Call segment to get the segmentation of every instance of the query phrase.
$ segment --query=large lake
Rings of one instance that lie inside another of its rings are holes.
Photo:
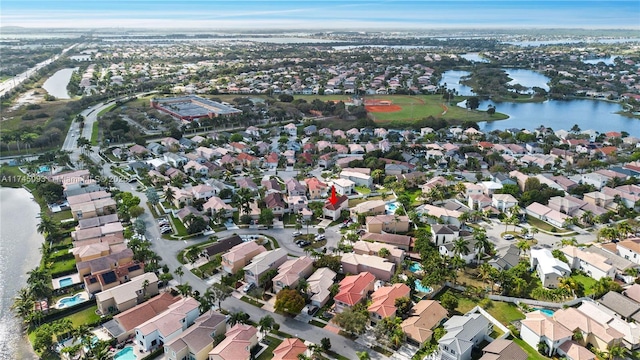
[[[498,112],[508,114],[510,119],[491,122],[484,122],[480,125],[483,131],[500,130],[511,128],[522,128],[530,130],[541,125],[553,128],[555,130],[563,129],[568,130],[575,124],[579,124],[582,130],[591,129],[601,132],[614,131],[626,131],[632,135],[640,137],[640,120],[626,117],[615,113],[622,109],[620,104],[598,100],[578,99],[566,101],[551,100],[540,103],[519,103],[511,102],[495,103],[491,101],[481,101],[480,110],[486,110],[489,105],[495,105]],[[515,82],[527,87],[538,86],[548,90],[547,77],[534,71],[521,69],[504,69]],[[461,77],[469,75],[467,71],[452,71],[444,72],[440,84],[447,83],[447,88],[457,90],[460,96],[474,96],[471,88],[459,83]]]
[[[79,68],[66,68],[58,71],[53,75],[45,81],[42,87],[51,95],[59,99],[70,99],[67,89],[69,82],[74,71]]]
[[[0,187],[0,360],[29,359],[34,358],[27,340],[23,338],[21,333],[20,319],[16,318],[10,308],[19,289],[26,285],[27,272],[37,266],[40,260],[39,248],[44,239],[36,230],[39,221],[36,217],[40,210],[39,206],[33,201],[30,193],[23,189],[4,188]]]

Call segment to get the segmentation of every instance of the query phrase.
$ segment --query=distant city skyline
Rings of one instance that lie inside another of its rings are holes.
[[[147,0],[81,1],[3,0],[0,16],[0,25],[34,28],[103,28],[107,27],[180,29],[193,28],[218,30],[279,29],[306,29],[310,30],[339,29],[351,30],[481,28],[574,28],[597,29],[640,29],[640,0],[586,1],[516,0],[464,1],[460,0],[440,1],[419,0],[407,1],[334,0],[316,1],[271,1]]]

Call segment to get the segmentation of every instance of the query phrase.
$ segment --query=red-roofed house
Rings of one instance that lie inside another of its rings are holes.
[[[306,184],[308,189],[309,199],[319,199],[327,195],[326,194],[328,185],[322,182],[318,178],[312,177],[314,178],[310,178],[303,180]]]
[[[348,210],[348,199],[347,195],[342,195],[338,197],[336,203],[332,203],[327,199],[323,208],[323,216],[326,218],[331,219],[335,221],[339,218],[342,210]]]
[[[374,285],[376,279],[374,275],[368,272],[364,272],[357,275],[347,276],[340,282],[339,292],[334,296],[335,306],[335,312],[340,313],[346,309],[352,307],[367,297],[368,292],[373,291]]]
[[[300,339],[296,338],[285,338],[280,345],[273,350],[273,360],[298,360],[298,356],[307,352],[307,347]]]
[[[410,294],[410,289],[406,284],[400,283],[393,284],[395,285],[382,287],[375,291],[372,295],[372,303],[367,310],[369,311],[371,320],[373,324],[385,318],[391,317],[396,315],[396,311],[395,300],[401,298],[406,297],[408,298]]]

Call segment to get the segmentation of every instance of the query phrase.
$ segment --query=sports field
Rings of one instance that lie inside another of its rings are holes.
[[[379,123],[406,123],[422,119],[427,117],[442,118],[446,120],[475,121],[500,120],[507,119],[507,115],[497,112],[491,116],[484,111],[470,110],[456,106],[454,102],[459,102],[465,100],[462,97],[449,104],[444,103],[440,95],[417,95],[413,96],[405,95],[380,95],[378,96],[365,96],[365,107],[373,120]],[[312,101],[316,98],[324,101],[333,100],[341,100],[348,103],[352,99],[348,96],[335,96],[296,96],[296,98],[303,98]]]

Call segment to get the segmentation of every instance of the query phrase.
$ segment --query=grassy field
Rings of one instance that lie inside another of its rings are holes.
[[[66,317],[72,322],[74,329],[81,325],[94,323],[100,320],[100,316],[96,314],[97,304],[86,309],[72,314]]]
[[[91,137],[90,141],[92,146],[97,146],[98,144],[99,128],[98,121],[95,121],[92,126],[92,130]]]
[[[515,304],[505,302],[493,301],[491,306],[487,310],[490,314],[504,325],[508,325],[512,322],[518,320],[524,319],[525,315],[519,310]]]
[[[596,280],[590,277],[580,274],[574,274],[571,276],[577,283],[581,283],[583,286],[585,295],[589,295],[589,294],[593,293],[593,287],[596,283]]]

